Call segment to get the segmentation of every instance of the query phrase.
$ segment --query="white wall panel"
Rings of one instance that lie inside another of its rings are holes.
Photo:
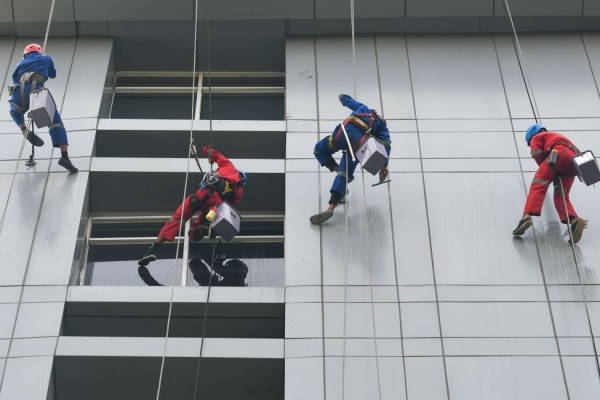
[[[309,217],[317,212],[326,205],[326,199],[319,198],[318,185],[318,173],[286,173],[286,215],[285,228],[286,286],[309,285],[322,285],[321,270],[321,259],[320,254],[321,242],[319,228],[310,224]],[[322,245],[327,245],[324,241]]]
[[[422,119],[457,118],[502,118],[508,115],[494,48],[491,36],[427,36],[408,36],[408,48],[417,117]]]
[[[414,118],[414,107],[412,99],[412,88],[409,74],[406,41],[405,36],[395,36],[377,35],[375,40],[376,46],[377,65],[379,71],[380,87],[383,104],[382,108],[377,110],[387,119]],[[389,123],[388,128],[392,128]]]
[[[425,177],[435,267],[438,284],[542,284],[540,270],[535,245],[531,239],[513,239],[512,232],[521,215],[525,198],[520,173],[500,173],[486,174],[482,173],[444,174],[427,173]]]
[[[567,398],[558,357],[457,357],[447,359],[448,377],[451,398],[470,400],[483,399],[500,400],[516,398],[563,400]]]
[[[64,104],[60,115],[64,118],[75,118],[98,117],[99,110],[103,95],[105,82],[112,50],[113,43],[112,39],[97,38],[80,38],[77,41],[73,63]]]
[[[42,173],[33,173],[29,174],[17,174],[0,235],[0,253],[4,259],[0,266],[0,285],[21,285],[24,280],[24,275],[29,257],[38,216],[46,174]],[[8,175],[2,180],[7,182],[3,185],[7,193],[13,176]],[[1,203],[3,208],[6,204],[6,200]]]
[[[293,120],[317,119],[316,98],[317,100],[316,88],[317,76],[316,78],[315,55],[314,42],[305,38],[288,38],[286,41],[286,119]]]
[[[80,172],[78,174],[58,173],[50,175],[43,203],[42,211],[33,246],[28,275],[26,281],[26,285],[64,285],[69,283],[76,242],[88,180],[88,173]]]
[[[3,384],[0,390],[0,400],[27,399],[46,399],[48,391],[48,384],[50,380],[53,361],[53,356],[12,358],[6,360]]]
[[[334,37],[318,38],[316,43],[317,59],[317,81],[319,89],[318,95],[319,119],[341,120],[332,124],[327,128],[325,124],[321,122],[321,130],[330,131],[334,129],[335,125],[348,116],[351,111],[339,103],[338,96],[342,93],[348,94],[370,107],[381,111],[380,95],[378,86],[377,67],[375,56],[374,36],[357,36],[356,41],[356,65],[355,74],[353,74],[352,45],[349,37]],[[354,83],[356,79],[356,96],[354,96]]]
[[[524,58],[524,63],[531,85],[531,89],[542,118],[551,118],[596,117],[600,116],[600,99],[585,52],[580,35],[573,33],[563,33],[561,34],[520,34],[519,39]],[[508,38],[498,42],[499,48],[504,47],[503,51],[499,51],[502,63],[509,63],[507,57],[511,58],[512,67],[503,70],[503,74],[511,74],[510,78],[506,80],[506,88],[509,94],[510,107],[514,117],[523,117],[532,116],[527,100],[526,95],[522,90],[523,86],[521,75],[515,67],[516,57],[512,48],[512,42]],[[517,94],[522,98],[516,103],[512,102]]]

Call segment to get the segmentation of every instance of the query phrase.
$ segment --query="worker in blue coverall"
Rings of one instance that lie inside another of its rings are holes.
[[[29,141],[35,146],[41,146],[45,143],[42,139],[27,129],[25,122],[24,115],[29,109],[29,96],[30,92],[44,88],[44,83],[47,79],[56,77],[56,72],[52,58],[43,54],[43,50],[40,45],[33,43],[26,46],[23,53],[23,57],[15,69],[12,77],[14,85],[10,87],[11,92],[10,107],[10,113],[12,118],[19,127],[28,141]],[[52,124],[49,127],[49,132],[54,147],[60,148],[61,154],[58,164],[71,172],[78,172],[77,168],[73,165],[68,156],[68,145],[67,134],[60,116],[57,109],[54,115]]]
[[[354,172],[358,161],[353,161],[348,152],[348,144],[340,123],[338,124],[332,134],[319,141],[315,146],[314,154],[321,166],[325,166],[332,172],[337,173],[330,191],[331,195],[328,208],[324,211],[311,217],[309,221],[313,224],[319,225],[332,217],[334,209],[343,201],[346,191],[346,184],[352,181]],[[372,136],[384,145],[389,156],[391,149],[390,135],[386,122],[375,110],[345,94],[339,94],[339,102],[353,111],[342,123],[347,133],[354,152],[371,136]],[[386,180],[389,174],[387,163],[379,172],[380,183]],[[340,150],[344,150],[339,166],[331,155]]]

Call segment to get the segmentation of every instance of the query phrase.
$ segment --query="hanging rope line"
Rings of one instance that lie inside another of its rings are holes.
[[[25,135],[23,135],[21,146],[14,173],[11,182],[7,198],[0,223],[0,236],[2,232],[6,215],[13,189],[16,176],[19,168],[20,162],[25,145],[26,139]],[[37,215],[36,223],[32,237],[35,237],[39,228],[40,216],[50,174],[51,162],[49,162],[42,191],[42,195]],[[19,314],[21,304],[23,295],[25,282],[28,274],[33,246],[33,242],[30,247],[25,270],[23,276],[17,309],[15,315]],[[56,0],[52,0],[42,49],[45,53],[55,4]],[[17,320],[16,317],[12,327],[7,353],[10,354],[16,327]],[[4,368],[1,375],[0,382],[0,387],[2,389],[6,371],[6,368]],[[26,129],[29,130],[33,123],[31,118],[28,118]],[[54,149],[51,149],[50,159],[51,161]]]
[[[396,240],[394,226],[393,222],[394,220],[392,201],[391,184],[386,185],[386,186],[390,219],[390,225],[392,249],[393,262],[396,285],[396,299],[398,306],[399,327],[401,351],[404,356],[405,352],[404,347],[403,328],[401,314],[399,281],[397,265],[398,261],[395,244]],[[382,91],[381,75],[379,65],[379,56],[377,42],[377,37],[374,33],[373,38],[374,52],[377,71],[377,80],[379,91],[379,97],[382,115],[385,115],[385,110]],[[408,399],[408,386],[407,381],[405,357],[403,356],[402,359],[405,398]],[[388,172],[390,176],[385,179],[391,179],[391,172]]]
[[[567,230],[570,239],[569,242],[574,262],[579,285],[582,295],[588,327],[590,333],[597,373],[600,379],[600,364],[598,350],[594,339],[594,335],[587,298],[583,284],[582,276],[579,263],[575,249],[575,245],[571,228],[571,218],[567,210],[565,192],[561,176],[559,174],[558,179],[567,222]],[[528,76],[522,51],[518,38],[511,12],[507,0],[503,3],[513,31],[513,43],[519,64],[520,69],[534,117],[535,121],[541,123],[542,121],[530,81]],[[558,340],[548,292],[547,291],[546,281],[541,259],[541,254],[536,241],[536,247],[538,250],[538,255],[542,269],[542,274],[544,281],[550,314],[557,344],[564,382],[568,397],[570,398],[569,391],[563,365],[561,352]],[[519,163],[521,167],[521,172],[523,176],[523,169],[519,157]],[[536,237],[534,226],[534,238]]]
[[[160,400],[160,394],[164,372],[164,368],[166,359],[166,352],[172,317],[174,291],[175,289],[175,277],[177,269],[177,263],[179,256],[179,251],[181,243],[181,234],[178,234],[173,270],[171,280],[171,285],[169,305],[166,326],[164,342],[156,394],[156,400]],[[198,8],[198,0],[195,0],[194,19],[194,39],[192,79],[192,88],[196,87],[197,44]],[[182,207],[178,233],[181,233],[185,211],[185,201],[187,193],[187,187],[189,178],[191,155],[189,148],[188,151],[187,162],[182,197]],[[193,127],[195,108],[195,102],[196,98],[194,89],[192,91],[191,111],[190,124],[189,143],[193,144]],[[201,90],[201,84],[199,81],[197,90]],[[182,268],[188,268],[183,264],[185,260],[182,260]]]
[[[368,222],[368,208],[366,194],[366,181],[363,167],[361,168],[362,180],[362,187],[364,207],[364,224],[366,232],[366,238],[365,243],[369,268],[369,283],[373,333],[377,381],[378,397],[380,400],[382,395],[381,386],[377,337],[377,332],[376,327],[372,275],[373,271],[372,267],[369,242],[370,238]],[[352,51],[352,68],[353,94],[356,99],[357,96],[356,59],[355,22],[355,13],[354,0],[350,0],[351,37]],[[343,400],[345,397],[345,365],[346,353],[345,355],[346,344],[347,282],[347,272],[345,272],[344,293],[344,321],[343,360],[342,383],[343,388],[342,395]],[[347,245],[346,254],[347,258],[349,251],[348,244],[348,231],[347,227],[348,209],[346,206],[346,241]],[[348,170],[346,170],[346,196],[347,196],[349,179]],[[348,139],[348,144],[349,148],[348,153],[352,154],[352,146]],[[348,263],[346,260],[345,270],[347,271]],[[347,157],[347,167],[350,160]]]
[[[538,122],[538,117],[540,115],[536,100],[533,92],[533,88],[529,79],[522,50],[520,44],[508,2],[508,0],[503,0],[503,4],[511,25],[513,35],[512,37],[513,45],[515,52],[520,71],[525,87],[528,98],[535,121]]]
[[[196,400],[198,393],[199,380],[202,357],[205,343],[205,337],[208,314],[212,284],[212,276],[214,265],[217,238],[214,239],[210,268],[209,283],[207,291],[207,296],[204,309],[204,313],[202,327],[200,347],[198,357],[194,388],[194,395],[193,399]],[[212,97],[211,57],[210,50],[210,35],[209,12],[209,0],[206,0],[205,18],[207,42],[207,59],[208,81],[209,130],[210,140],[211,145],[213,145]],[[222,243],[221,245],[221,253],[222,251]],[[210,238],[210,231],[208,236]]]

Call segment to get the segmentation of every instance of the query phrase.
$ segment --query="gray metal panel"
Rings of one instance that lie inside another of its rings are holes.
[[[14,339],[10,351],[10,357],[20,357],[43,356],[53,356],[56,348],[58,337],[54,337],[28,338]],[[60,315],[57,319],[60,320]],[[35,335],[38,335],[37,331]]]
[[[31,399],[46,399],[52,368],[53,360],[52,356],[37,357],[11,358],[6,361],[3,384],[0,390],[0,400]]]
[[[433,283],[431,255],[422,179],[421,174],[409,173],[391,173],[392,182],[388,184],[393,206],[393,219],[394,241],[396,260],[396,268],[398,275],[398,283],[401,285]],[[379,192],[381,196],[386,196],[387,188],[381,186],[370,190]]]
[[[600,14],[600,0],[584,0],[583,7],[583,15],[586,16],[599,16]]]
[[[80,38],[77,42],[68,86],[64,104],[60,115],[65,118],[73,118],[98,117],[101,102],[113,43],[112,39],[97,38]]]
[[[0,304],[0,316],[3,322],[0,326],[0,338],[5,339],[3,338],[9,339],[12,335],[12,331],[16,317],[18,304]]]
[[[395,17],[403,17],[405,8],[405,0],[357,0],[354,5],[356,18],[369,18],[380,17],[384,18]],[[317,19],[350,19],[350,6],[349,2],[342,0],[316,0],[315,13]]]
[[[437,304],[430,302],[425,302],[421,303],[405,303],[401,304],[402,331],[403,337],[414,338],[434,338],[440,336],[440,332],[438,320]]]
[[[285,324],[285,338],[317,338],[322,336],[322,332],[321,303],[286,303],[285,314],[286,323]]]
[[[352,51],[352,45],[350,37],[345,37],[321,37],[317,39],[316,49],[317,53],[317,80],[319,91],[318,96],[319,116],[320,120],[329,119],[337,122],[321,122],[320,130],[328,132],[332,131],[337,123],[347,117],[351,111],[339,102],[338,95],[342,93],[353,95],[355,78],[353,74]],[[372,108],[381,110],[380,95],[378,88],[378,76],[375,55],[374,38],[370,36],[357,36],[356,41],[356,99]]]
[[[14,334],[14,337],[24,338],[31,337],[58,336],[61,324],[64,305],[62,302],[48,302],[46,303],[29,303],[21,304],[17,318],[17,322]]]
[[[447,393],[444,374],[444,367],[443,360],[438,357],[407,357],[405,362],[407,385],[408,399],[438,399],[440,400],[447,399]]]
[[[311,225],[308,218],[320,210],[318,184],[318,173],[287,173],[285,177],[286,220],[285,225],[286,286],[307,285],[321,285],[321,277],[320,244],[319,228]],[[321,199],[321,205],[326,204],[326,199]]]
[[[444,338],[445,352],[446,356],[521,356],[525,355],[538,356],[558,356],[558,351],[555,338]],[[562,354],[565,354],[563,350]]]
[[[10,39],[0,39],[0,80],[2,92],[6,91],[5,87],[12,84],[12,69],[11,60],[14,43],[14,40]],[[0,9],[3,9],[1,5]],[[0,16],[0,21],[2,18]]]
[[[382,195],[385,191],[385,186],[370,188],[371,184],[378,181],[369,174],[365,172],[366,200],[363,196],[363,176],[358,167],[355,173],[355,179],[349,186],[350,192],[347,196],[347,204],[337,208],[332,218],[323,225],[322,231],[324,248],[322,256],[323,264],[323,284],[332,285],[343,285],[345,281],[351,285],[368,285],[370,282],[375,285],[387,285],[395,283],[395,276],[389,202],[387,196]],[[333,174],[323,173],[321,179],[321,197],[324,201],[329,199],[330,182],[334,179]],[[345,225],[346,211],[348,220],[347,233]]]
[[[484,158],[517,157],[516,153],[513,132],[429,132],[425,133],[421,132],[420,135],[422,154],[424,158]]]
[[[308,399],[321,400],[325,398],[324,388],[323,369],[324,358],[320,357],[312,357],[308,358],[285,358],[285,398],[289,400],[304,400]]]
[[[0,0],[0,7],[3,11],[3,12],[0,16],[0,22],[4,23],[7,22],[13,22],[13,9],[12,0]]]
[[[446,359],[450,392],[450,397],[463,400],[474,400],[484,399],[503,400],[509,398],[517,398],[563,400],[567,398],[558,357],[456,357]],[[477,384],[473,384],[476,380]]]
[[[286,119],[317,119],[316,104],[317,97],[316,92],[315,52],[313,39],[299,38],[290,37],[286,39]]]
[[[382,115],[388,120],[388,128],[392,129],[389,120],[396,118],[414,118],[414,112],[411,82],[409,78],[408,59],[407,55],[406,40],[404,36],[397,36],[377,35],[375,39],[376,41],[377,61],[379,72],[380,85],[383,104],[381,111]]]
[[[130,0],[125,3],[117,0],[90,1],[88,0],[73,0],[73,6],[75,10],[75,16],[77,20],[88,21],[120,21],[143,20],[189,20],[193,19],[193,3],[186,0],[176,0],[165,2],[153,1],[150,3],[146,0]]]
[[[600,34],[596,33],[581,33],[582,38],[589,62],[591,68],[594,76],[595,77],[596,89],[600,91],[600,87],[598,87],[600,78]],[[600,16],[600,0],[596,1],[598,13]],[[587,3],[586,8],[587,10]]]
[[[313,8],[314,4],[314,0],[270,0],[262,1],[258,4],[241,0],[226,0],[218,3],[208,3],[209,15],[210,19],[226,20],[231,19],[254,20],[277,19],[312,19],[314,14]],[[200,18],[205,18],[205,11],[206,7],[201,6],[201,13]]]
[[[507,173],[481,174],[477,173],[459,174],[442,174],[427,173],[425,177],[435,266],[438,284],[542,284],[538,258],[534,243],[528,240],[513,239],[511,233],[521,213],[520,207],[525,201],[520,173]],[[474,225],[468,221],[478,221]]]
[[[46,174],[42,173],[18,174],[16,178],[0,236],[0,252],[3,256],[3,262],[0,266],[0,284],[5,285],[21,285],[23,281],[37,220]],[[2,180],[7,182],[1,186],[8,193],[12,176],[8,175]],[[2,207],[6,204],[4,200]]]
[[[440,314],[443,332],[445,337],[554,337],[547,305],[543,303],[528,303],[512,302],[508,303],[492,302],[485,303],[440,303]]]
[[[17,1],[13,1],[14,16],[15,22],[30,22],[47,21],[50,13],[50,9],[52,4],[52,0],[21,0]],[[72,0],[59,0],[55,2],[52,20],[57,22],[74,21],[73,3]]]
[[[598,378],[596,362],[592,357],[564,357],[563,362],[571,399],[592,400],[597,398],[600,391],[600,382]]]
[[[492,16],[494,0],[456,0],[452,1],[442,0],[407,0],[406,9],[406,17],[456,17],[479,16]]]
[[[417,116],[421,118],[496,118],[508,116],[505,99],[491,36],[457,36],[448,37],[436,36],[407,36]]]
[[[578,16],[582,15],[583,1],[589,1],[587,0],[571,0],[567,1],[557,0],[522,0],[518,1],[510,1],[508,2],[512,16]],[[505,16],[506,14],[504,8],[504,0],[499,1],[495,1],[495,10],[494,14],[497,16]]]
[[[523,34],[519,36],[525,63],[541,118],[594,117],[600,117],[600,101],[580,35],[572,33],[562,33],[553,35]],[[510,96],[515,97],[515,91],[522,93],[522,81],[518,81],[521,75],[515,76],[514,60],[512,70],[513,77],[510,81],[506,81],[507,89],[511,103],[511,110],[515,108]],[[512,47],[512,43],[508,39],[499,45]],[[506,54],[510,54],[510,48],[505,50],[500,56],[504,58]],[[517,89],[512,85],[515,81],[519,82]],[[523,116],[525,110],[513,116]],[[528,117],[532,116],[530,107]],[[525,103],[522,98],[519,104]],[[514,59],[514,51],[510,57]],[[553,62],[543,62],[549,59]],[[558,53],[561,57],[554,57]]]
[[[51,174],[48,182],[40,218],[33,247],[26,284],[31,285],[65,285],[69,283],[80,220],[88,182],[88,173],[80,172],[76,174],[69,174],[61,173]]]

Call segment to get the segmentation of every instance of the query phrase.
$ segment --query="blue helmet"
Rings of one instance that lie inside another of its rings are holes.
[[[546,129],[544,125],[538,123],[534,123],[529,126],[526,131],[525,138],[526,141],[528,146],[530,145],[530,142],[533,136],[540,132],[540,130],[545,129]]]
[[[242,186],[246,186],[245,185],[247,181],[247,176],[245,172],[241,170],[237,171],[239,172],[240,181]]]

